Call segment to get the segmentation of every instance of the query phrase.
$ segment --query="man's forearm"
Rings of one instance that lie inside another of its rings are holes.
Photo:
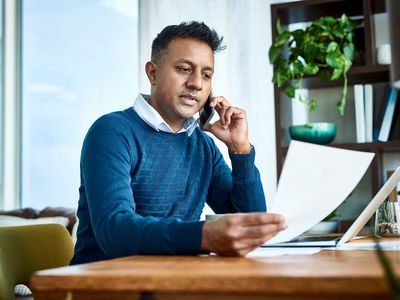
[[[238,154],[230,153],[230,156],[232,164],[232,178],[233,182],[231,196],[231,201],[233,206],[237,212],[266,212],[266,202],[262,184],[259,172],[254,163],[255,157],[255,150],[252,146],[249,154]]]
[[[255,150],[252,146],[249,154],[239,154],[229,153],[232,164],[232,172],[223,160],[222,156],[219,152],[216,164],[212,181],[210,185],[207,202],[213,210],[217,213],[250,212],[266,212],[266,205],[264,193],[259,173],[254,164],[255,154]]]
[[[201,241],[203,222],[181,222],[174,218],[159,219],[151,217],[142,217],[138,215],[133,216],[127,214],[114,217],[108,221],[94,227],[95,235],[100,246],[108,257],[113,258],[139,254],[197,254],[202,252],[201,245]]]

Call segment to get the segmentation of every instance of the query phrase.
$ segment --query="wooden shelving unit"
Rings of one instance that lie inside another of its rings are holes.
[[[348,74],[348,83],[349,85],[369,83],[389,82],[389,65],[370,65],[368,66],[353,66],[350,70]],[[325,87],[323,88],[342,86],[343,84],[343,79],[332,81],[322,79],[318,77],[307,77],[303,79],[303,84],[304,88],[310,88],[308,89],[316,88]]]
[[[364,34],[363,38],[365,50],[363,64],[353,65],[348,74],[348,80],[349,86],[356,84],[379,83],[389,82],[390,73],[388,65],[378,65],[376,62],[376,55],[374,21],[373,15],[379,13],[386,12],[385,0],[305,0],[271,5],[272,36],[274,40],[276,36],[275,26],[278,18],[281,20],[281,24],[285,27],[292,23],[309,22],[324,16],[340,17],[345,12],[349,17],[358,18],[363,20]],[[375,194],[383,184],[383,154],[387,152],[400,152],[400,140],[395,140],[384,143],[382,142],[362,143],[330,144],[330,146],[356,150],[374,152],[375,156],[371,168],[372,192]],[[285,112],[281,110],[281,103],[288,99],[281,99],[282,91],[275,86],[275,112],[277,156],[278,175],[279,177],[287,150],[287,144],[284,144],[282,130],[289,130],[282,123],[282,117]],[[339,80],[335,81],[322,80],[316,77],[308,77],[303,80],[303,86],[306,88],[325,88],[337,86],[341,86],[344,82]]]

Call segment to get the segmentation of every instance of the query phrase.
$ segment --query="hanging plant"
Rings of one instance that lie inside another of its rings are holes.
[[[285,86],[284,92],[290,98],[295,98],[295,89],[302,89],[302,79],[306,76],[318,76],[324,79],[331,80],[337,80],[343,77],[344,81],[343,87],[340,99],[337,104],[338,113],[343,116],[345,109],[348,83],[347,74],[352,65],[354,53],[354,46],[353,42],[354,36],[353,30],[361,24],[361,20],[351,20],[344,13],[340,19],[336,19],[330,16],[323,17],[313,22],[305,29],[298,29],[293,31],[283,30],[279,19],[277,20],[276,29],[278,34],[269,50],[269,60],[275,67],[274,71],[273,82],[279,87]],[[314,111],[317,107],[317,101],[313,99],[307,99],[299,95],[299,100],[304,103],[310,112]]]

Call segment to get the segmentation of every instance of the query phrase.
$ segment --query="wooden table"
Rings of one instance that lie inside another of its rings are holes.
[[[234,299],[364,299],[390,299],[390,290],[375,251],[333,251],[325,250],[313,255],[291,255],[272,257],[248,258],[237,258],[213,256],[136,256],[76,266],[67,267],[37,272],[31,279],[31,286],[34,292],[35,300],[63,299],[67,300],[88,299],[114,300],[137,299],[147,300],[156,299]],[[400,251],[385,251],[385,255],[389,258],[398,277],[400,274]]]

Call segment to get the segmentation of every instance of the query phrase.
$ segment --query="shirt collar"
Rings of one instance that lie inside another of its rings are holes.
[[[150,96],[143,94],[139,94],[134,103],[133,108],[142,120],[146,122],[149,126],[156,130],[171,133],[175,133],[156,110],[149,104]],[[196,118],[192,117],[184,122],[183,126],[177,133],[187,132],[187,135],[190,136],[193,132],[197,126]]]

